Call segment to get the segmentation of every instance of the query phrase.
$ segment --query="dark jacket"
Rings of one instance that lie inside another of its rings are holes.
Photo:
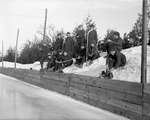
[[[114,39],[110,41],[112,42],[106,42],[105,44],[106,46],[105,45],[108,55],[112,49],[116,51],[119,51],[119,53],[122,49],[122,39],[120,38],[118,39]]]
[[[63,46],[63,38],[57,38],[54,44],[54,50],[57,51],[62,50]]]
[[[97,34],[96,30],[90,30],[87,34],[88,46],[91,46],[89,45],[94,44],[96,46],[98,40],[97,35]]]
[[[120,52],[116,52],[115,55],[108,54],[110,55],[107,57],[106,64],[108,65],[109,69],[113,68],[117,69],[118,67],[125,66],[126,62],[126,56]]]
[[[74,44],[74,40],[70,37],[67,37],[63,43],[63,51],[67,53],[68,55],[73,57],[74,51],[74,46],[75,48]]]
[[[121,51],[122,49],[123,40],[120,38],[116,39],[113,39],[112,42],[116,48],[116,50]]]
[[[84,46],[85,46],[85,41],[86,43],[85,38],[85,31],[84,30],[80,30],[78,31],[77,32],[76,37],[78,46],[81,46],[79,47]]]

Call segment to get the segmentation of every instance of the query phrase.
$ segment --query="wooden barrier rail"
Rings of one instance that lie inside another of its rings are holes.
[[[67,95],[73,98],[87,103],[92,105],[118,114],[129,118],[132,120],[150,120],[150,84],[145,85],[144,91],[144,95],[142,95],[142,85],[139,83],[130,82],[115,80],[109,80],[94,78],[95,77],[81,76],[72,74],[50,73],[43,72],[43,73],[37,71],[29,70],[18,69],[6,68],[0,68],[0,72],[6,75],[8,75],[19,79],[32,84],[45,88],[62,94]]]
[[[144,96],[143,103],[144,101],[143,105],[144,109],[143,108],[144,119],[146,120],[150,120],[150,84],[146,84],[148,85],[145,85],[144,92]]]

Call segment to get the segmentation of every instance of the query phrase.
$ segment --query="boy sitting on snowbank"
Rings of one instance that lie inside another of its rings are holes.
[[[120,67],[121,67],[125,66],[126,62],[126,56],[122,53],[117,50],[116,49],[113,44],[109,46],[109,52],[110,52],[107,57],[106,62],[107,67],[110,71],[112,68],[116,69]]]

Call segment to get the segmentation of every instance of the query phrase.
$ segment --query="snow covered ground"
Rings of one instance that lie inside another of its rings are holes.
[[[22,69],[28,69],[32,68],[34,70],[38,70],[39,71],[41,67],[40,64],[40,62],[38,61],[32,64],[24,64],[16,63],[16,67]],[[10,68],[14,68],[14,64],[15,63],[11,62],[4,61],[4,67],[8,68],[6,67]],[[47,63],[45,61],[44,65],[44,69],[45,68]],[[0,62],[0,68],[2,66],[2,62]]]
[[[114,77],[113,79],[123,80],[128,81],[136,82],[140,82],[140,78],[141,74],[140,75],[141,67],[141,47],[139,46],[140,47],[136,47],[124,50],[121,52],[124,53],[126,55],[127,59],[127,64],[124,68],[120,68],[116,70],[113,70]],[[106,67],[105,66],[106,61],[105,58],[101,57],[100,58],[94,61],[92,65],[88,66],[84,65],[83,68],[79,68],[73,65],[64,69],[64,72],[67,73],[73,73],[82,75],[86,75],[91,76],[98,77],[102,70],[105,70]],[[147,80],[150,84],[150,46],[148,46],[147,49]]]
[[[124,50],[122,52],[126,55],[127,59],[127,64],[124,68],[120,68],[116,70],[113,70],[114,77],[113,79],[123,80],[128,81],[136,82],[140,82],[141,70],[141,47],[139,46],[140,47],[135,47]],[[65,74],[66,73],[72,73],[76,74],[85,75],[89,76],[98,77],[101,72],[101,71],[105,70],[105,62],[106,62],[105,58],[101,57],[98,59],[94,60],[93,64],[89,65],[91,66],[87,66],[84,64],[82,68],[77,67],[74,65],[68,67],[63,70]],[[27,64],[25,65],[17,63],[17,68],[28,69],[32,68],[32,69],[36,70],[40,70],[40,62],[36,62],[32,64]],[[150,46],[148,46],[147,49],[147,80],[150,84]],[[14,63],[8,62],[4,62],[4,67],[14,67]],[[46,66],[46,63],[43,65]],[[0,62],[0,66],[2,65]]]
[[[45,119],[52,120],[126,120],[128,119],[104,110],[99,109],[81,102],[72,99],[66,96],[61,95],[57,93],[46,90],[43,89],[32,85],[7,76],[0,74],[0,120],[9,119],[20,119],[41,120]]]

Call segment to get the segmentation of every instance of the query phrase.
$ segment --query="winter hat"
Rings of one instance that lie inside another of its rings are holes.
[[[62,33],[58,33],[57,36],[60,36],[61,34]]]
[[[109,44],[108,49],[110,51],[116,51],[116,48],[114,44]]]
[[[71,33],[69,32],[66,33],[67,35]]]
[[[115,30],[114,35],[120,36],[120,33],[116,31]]]
[[[91,28],[95,27],[95,25],[93,24],[91,24],[90,27]]]

